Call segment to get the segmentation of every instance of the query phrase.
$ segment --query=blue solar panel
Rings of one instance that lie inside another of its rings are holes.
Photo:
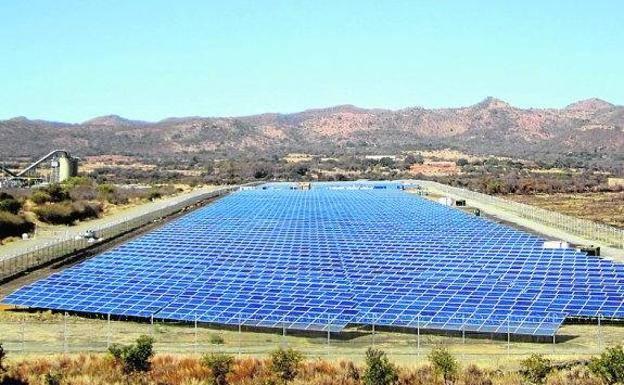
[[[22,288],[3,299],[4,303],[31,307],[106,314],[294,329],[340,331],[350,324],[370,324],[425,329],[543,335],[553,335],[566,317],[588,317],[623,318],[624,272],[623,266],[569,249],[545,249],[539,237],[441,205],[403,191],[404,185],[396,182],[314,183],[310,191],[297,190],[292,183],[271,184],[235,193],[90,260]]]

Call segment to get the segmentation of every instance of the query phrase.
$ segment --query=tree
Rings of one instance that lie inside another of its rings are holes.
[[[271,353],[270,358],[269,366],[272,372],[285,382],[292,381],[297,376],[300,364],[303,359],[303,355],[291,348],[285,350],[281,348]]]
[[[201,361],[203,366],[207,367],[211,372],[212,377],[213,381],[213,385],[228,385],[227,376],[231,370],[231,366],[234,361],[233,357],[223,354],[213,353],[215,354],[208,354],[203,356]]]
[[[380,350],[369,348],[366,352],[366,368],[363,377],[364,385],[391,385],[397,383],[398,379],[398,375],[397,370],[393,364],[389,362],[386,353]]]
[[[465,166],[469,164],[468,160],[464,158],[460,158],[456,160],[456,165],[461,167]]]
[[[428,358],[434,369],[439,375],[441,375],[445,384],[449,384],[453,382],[457,376],[459,365],[456,360],[453,356],[448,350],[444,348],[439,347],[433,349],[429,354]]]

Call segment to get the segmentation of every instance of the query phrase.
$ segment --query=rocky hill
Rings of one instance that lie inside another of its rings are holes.
[[[237,117],[192,117],[170,118],[157,122],[132,121],[113,115],[95,118],[79,124],[70,124],[27,119],[23,117],[0,121],[0,152],[9,156],[37,156],[56,148],[67,149],[78,155],[125,154],[159,158],[201,155],[213,157],[235,157],[243,154],[268,156],[290,152],[323,153],[393,153],[409,149],[448,147],[471,153],[505,155],[528,158],[545,154],[587,153],[624,154],[624,108],[598,99],[591,99],[574,103],[562,109],[524,109],[514,107],[503,101],[490,97],[472,106],[456,108],[430,109],[415,107],[398,110],[366,109],[346,105],[287,114],[269,113],[260,115]]]

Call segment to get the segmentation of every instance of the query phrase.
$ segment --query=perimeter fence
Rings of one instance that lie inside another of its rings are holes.
[[[156,203],[151,211],[132,217],[126,217],[98,226],[94,226],[93,230],[97,238],[106,240],[139,228],[147,224],[161,219],[207,199],[213,198],[228,194],[240,187],[230,186],[214,189],[216,190],[194,192],[186,196],[182,196],[175,199]],[[39,246],[28,248],[24,251],[18,252],[14,255],[4,256],[0,260],[0,281],[66,256],[96,244],[92,241],[76,235],[68,233],[55,240]]]
[[[261,357],[281,347],[291,347],[302,352],[308,357],[328,357],[339,359],[361,360],[369,346],[383,349],[397,362],[410,362],[425,358],[428,352],[435,347],[444,346],[459,358],[465,360],[489,362],[493,359],[514,360],[536,353],[563,358],[584,358],[600,353],[604,347],[621,341],[621,327],[596,323],[581,325],[566,325],[553,337],[536,338],[531,336],[496,333],[486,333],[467,330],[443,331],[424,328],[392,328],[369,325],[350,325],[341,331],[335,331],[334,325],[316,325],[318,329],[309,331],[296,331],[286,328],[292,323],[276,324],[271,328],[261,328],[249,324],[251,320],[226,326],[196,322],[174,322],[155,319],[147,322],[135,322],[118,320],[86,318],[57,314],[39,314],[36,319],[29,315],[22,319],[19,312],[14,318],[0,320],[0,342],[10,355],[33,355],[42,354],[104,352],[114,343],[129,344],[143,334],[154,337],[156,352],[163,353],[200,354],[214,352],[236,355]],[[500,317],[500,329],[505,329],[509,317]],[[467,324],[474,319],[461,317]],[[417,325],[416,317],[410,324]]]
[[[433,190],[437,190],[449,196],[470,201],[469,204],[476,206],[480,204],[491,206],[529,220],[549,226],[588,240],[593,240],[601,242],[606,246],[618,248],[624,248],[624,229],[621,229],[587,220],[573,217],[526,204],[510,201],[489,195],[468,190],[462,188],[454,187],[431,181],[418,181],[417,183],[426,189]]]

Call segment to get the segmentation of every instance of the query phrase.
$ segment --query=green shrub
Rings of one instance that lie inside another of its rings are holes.
[[[20,236],[24,233],[29,233],[33,231],[36,226],[22,217],[8,212],[0,212],[0,238],[4,238],[14,236]]]
[[[232,365],[234,361],[233,357],[228,355],[215,353],[213,354],[208,354],[203,356],[201,360],[202,365],[210,370],[212,377],[212,385],[227,385],[227,375],[229,374]]]
[[[60,373],[52,373],[50,372],[45,374],[44,379],[44,384],[47,385],[59,385],[61,384],[62,376]]]
[[[269,361],[269,369],[284,382],[291,381],[297,376],[301,362],[303,359],[303,354],[290,348],[286,350],[281,348],[271,353]]]
[[[102,210],[100,204],[85,202],[76,202],[74,203],[60,203],[50,204],[36,208],[34,211],[42,222],[54,224],[60,224],[71,225],[77,220],[83,220],[93,218],[97,218],[100,214]]]
[[[16,214],[21,210],[22,206],[20,202],[16,200],[11,198],[12,199],[8,199],[0,200],[0,211],[10,212],[8,213]]]
[[[595,374],[600,377],[609,384],[620,383],[624,383],[624,351],[621,345],[617,345],[606,349],[600,356],[592,359],[589,365],[589,369]]]
[[[70,204],[62,203],[57,204],[51,204],[39,207],[34,209],[35,214],[37,215],[40,221],[53,224],[64,224],[68,225],[73,223],[75,219],[72,208]]]
[[[209,340],[211,344],[215,345],[219,345],[224,344],[224,340],[220,335],[216,334],[211,334]]]
[[[40,190],[36,190],[38,191],[33,192],[31,196],[30,195],[30,200],[34,203],[39,205],[51,202],[52,198],[47,192]]]
[[[93,185],[94,181],[84,176],[77,176],[75,177],[71,177],[67,179],[61,183],[61,187],[66,190],[69,190],[78,186],[86,186]]]
[[[602,379],[593,373],[585,366],[574,366],[572,368],[560,371],[553,371],[546,377],[545,382],[546,385],[604,385],[605,383]]]
[[[366,352],[366,359],[365,357],[366,367],[363,376],[363,381],[365,385],[391,385],[397,383],[398,379],[398,372],[394,365],[388,360],[386,353],[380,350],[369,348]]]
[[[102,211],[102,207],[99,203],[81,202],[74,202],[71,206],[73,210],[74,214],[73,214],[76,220],[83,220],[87,219],[96,218],[100,215]]]
[[[542,384],[544,381],[547,375],[551,372],[552,368],[551,361],[541,355],[537,354],[534,354],[519,363],[521,367],[520,373],[526,380],[533,384]]]
[[[162,197],[162,193],[160,191],[156,190],[150,190],[147,197],[149,200],[153,200],[158,199]]]
[[[440,347],[431,350],[428,356],[428,358],[432,366],[437,373],[442,376],[444,383],[452,383],[456,379],[459,368],[459,364],[455,358],[447,349]]]
[[[71,199],[67,191],[64,187],[59,184],[55,184],[51,184],[41,189],[43,191],[47,193],[50,197],[50,202],[60,202]]]
[[[124,345],[114,344],[109,347],[109,352],[114,358],[122,363],[124,372],[128,374],[139,372],[148,372],[152,366],[150,361],[154,354],[153,349],[154,339],[146,335],[142,335],[136,340],[135,344],[129,345]]]
[[[464,385],[492,385],[492,381],[485,372],[475,365],[471,364],[464,370],[461,377]]]

